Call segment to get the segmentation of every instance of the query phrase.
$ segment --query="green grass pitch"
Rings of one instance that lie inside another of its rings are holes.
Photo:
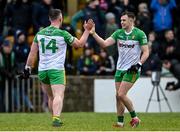
[[[167,131],[171,130],[176,131],[180,130],[180,113],[138,113],[138,114],[141,119],[141,124],[136,128],[131,128],[129,123],[130,119],[130,115],[129,114],[125,114],[125,127],[120,129],[112,127],[113,123],[115,123],[116,119],[116,114],[114,113],[95,113],[75,112],[73,113],[63,113],[61,117],[64,124],[62,127],[56,128],[52,127],[51,124],[51,116],[50,114],[42,113],[38,114],[34,113],[11,113],[13,114],[7,113],[8,114],[1,113],[0,116],[0,130],[3,131],[14,131],[12,130],[21,131],[120,131],[118,130],[127,131],[136,131],[140,130],[143,131],[147,130],[152,131],[156,130],[157,131],[162,131],[166,130]]]

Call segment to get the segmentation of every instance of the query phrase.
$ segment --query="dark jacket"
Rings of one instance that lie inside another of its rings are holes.
[[[79,60],[78,61],[77,66],[77,70],[78,70],[80,74],[85,75],[94,75],[96,71],[97,67],[92,58],[90,57],[81,56]],[[85,67],[89,70],[86,72],[84,72],[83,69]]]
[[[30,51],[30,48],[28,44],[26,43],[18,44],[20,43],[15,43],[14,48],[13,46],[13,50],[15,54],[15,58],[18,72],[22,72],[26,63],[28,55]]]
[[[10,79],[14,78],[14,77],[16,73],[16,69],[14,52],[10,53],[12,54],[7,55],[2,51],[0,54],[0,80],[1,82],[5,82],[5,79]]]
[[[41,27],[45,27],[51,24],[50,23],[50,22],[48,17],[49,11],[52,7],[49,5],[44,4],[46,3],[41,2],[39,3],[33,3],[32,12],[32,18],[33,22],[34,32],[37,33]]]
[[[30,27],[32,18],[31,17],[31,5],[30,5],[27,3],[21,3],[17,2],[15,3],[11,3],[7,5],[5,12],[7,26],[9,26],[13,28],[12,30],[15,32],[18,29],[22,30],[26,32],[27,32],[29,27]]]

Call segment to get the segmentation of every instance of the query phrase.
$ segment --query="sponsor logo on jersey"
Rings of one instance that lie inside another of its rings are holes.
[[[120,42],[118,44],[119,47],[126,48],[134,48],[135,44],[130,45]]]

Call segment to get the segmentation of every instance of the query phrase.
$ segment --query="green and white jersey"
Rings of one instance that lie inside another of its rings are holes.
[[[34,42],[38,44],[39,50],[39,65],[38,70],[41,71],[53,69],[62,70],[64,70],[64,66],[65,58],[66,54],[67,44],[71,45],[74,40],[74,37],[66,31],[60,29],[52,26],[50,26],[43,29],[37,33],[34,39]]]
[[[114,32],[111,36],[116,42],[117,43],[119,58],[118,56],[118,60],[116,68],[118,70],[126,70],[131,67],[131,65],[137,64],[140,60],[141,52],[141,48],[140,46],[147,44],[147,38],[144,32],[141,30],[135,27],[134,27],[131,32],[127,33],[124,29],[119,29]]]

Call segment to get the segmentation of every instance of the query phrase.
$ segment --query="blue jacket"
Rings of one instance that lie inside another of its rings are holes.
[[[171,29],[172,27],[172,19],[171,10],[176,7],[176,5],[175,0],[169,0],[169,2],[167,4],[163,5],[158,2],[158,0],[152,0],[151,3],[151,9],[152,9],[154,13],[153,16],[154,14],[153,22],[154,30],[156,31],[160,31],[168,29]]]

